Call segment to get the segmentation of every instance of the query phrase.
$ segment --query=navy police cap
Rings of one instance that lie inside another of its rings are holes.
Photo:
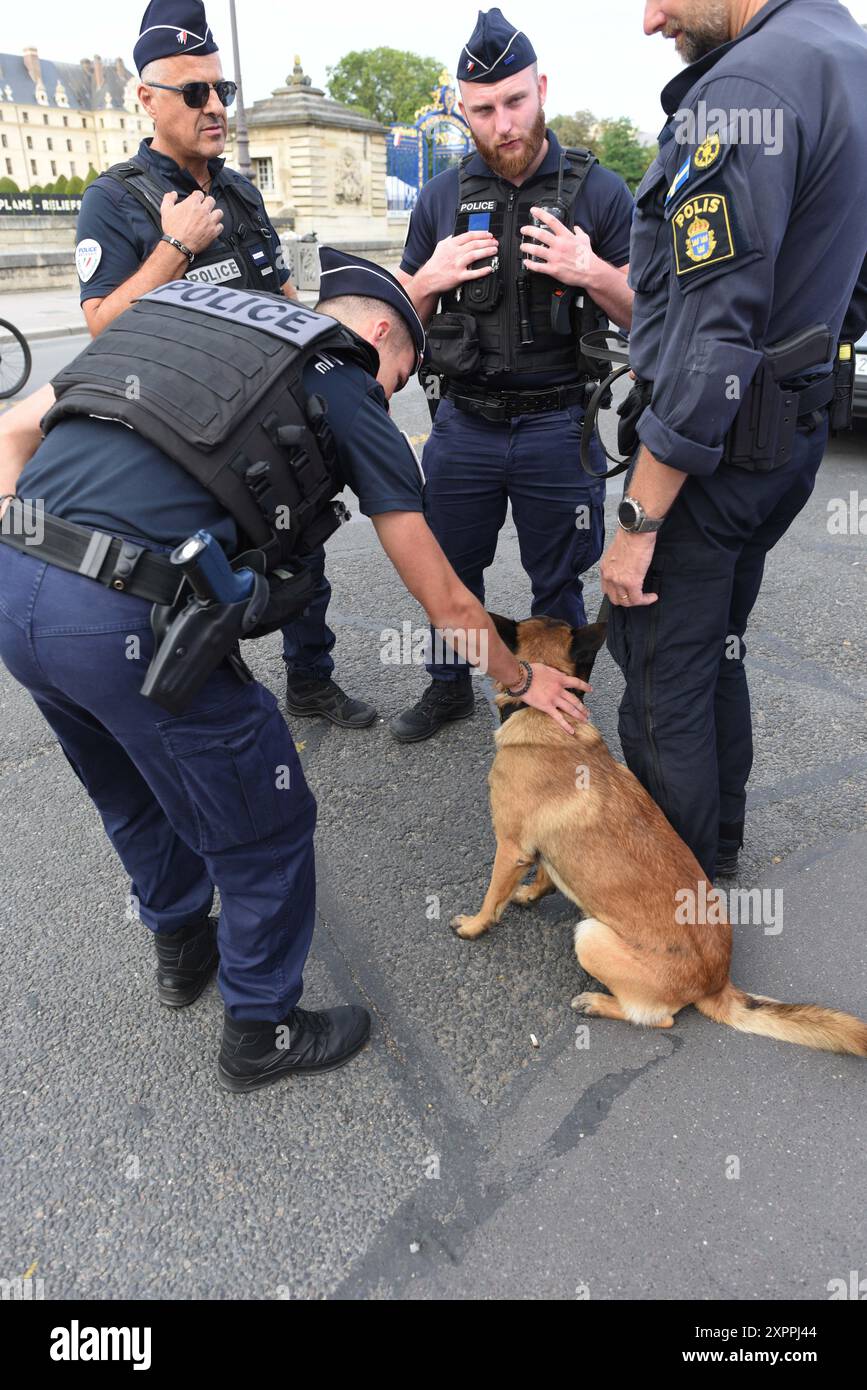
[[[323,245],[320,249],[321,273],[319,295],[320,301],[345,296],[360,296],[382,300],[400,314],[408,329],[417,354],[415,369],[420,365],[425,348],[425,332],[415,307],[403,287],[392,274],[371,262]]]
[[[536,54],[529,39],[506,19],[499,8],[493,8],[486,12],[479,11],[476,26],[472,35],[463,49],[458,60],[457,77],[462,82],[495,83],[524,69],[537,61]]]
[[[139,75],[148,63],[168,57],[190,54],[202,56],[217,52],[218,48],[207,22],[204,5],[200,0],[151,0],[142,19],[139,36],[134,48],[133,57]]]

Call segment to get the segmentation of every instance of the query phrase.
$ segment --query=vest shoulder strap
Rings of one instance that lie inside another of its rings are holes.
[[[573,206],[593,166],[599,163],[598,158],[587,147],[576,147],[562,148],[560,157],[564,186],[567,190],[569,207]]]
[[[141,205],[157,228],[162,232],[161,213],[161,202],[166,192],[170,191],[170,184],[160,181],[146,165],[137,156],[129,160],[112,166],[103,175],[119,182]]]

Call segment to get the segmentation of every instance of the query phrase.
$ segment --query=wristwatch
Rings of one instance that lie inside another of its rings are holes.
[[[654,532],[658,531],[666,518],[652,518],[648,517],[641,503],[626,494],[621,501],[618,508],[618,525],[625,531],[631,534]]]
[[[160,239],[174,247],[186,255],[191,265],[196,255],[190,249],[179,240],[168,234],[163,234]]]

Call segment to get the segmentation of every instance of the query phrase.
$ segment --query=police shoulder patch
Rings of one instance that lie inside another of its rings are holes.
[[[671,216],[677,277],[732,259],[736,256],[727,195],[713,192],[703,192],[687,199]]]

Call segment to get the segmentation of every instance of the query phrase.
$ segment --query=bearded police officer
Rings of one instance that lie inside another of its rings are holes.
[[[857,337],[865,328],[864,294],[852,299],[867,250],[867,123],[867,36],[836,0],[647,0],[644,31],[670,37],[689,66],[661,94],[667,116],[658,156],[638,190],[629,277],[636,291],[630,352],[639,403],[637,434],[641,447],[620,510],[620,528],[601,565],[604,589],[611,602],[609,645],[628,682],[620,711],[620,734],[627,762],[692,849],[707,874],[735,871],[743,836],[747,783],[752,761],[751,714],[744,665],[744,633],[760,588],[765,558],[810,497],[831,426],[843,428],[851,421],[852,348],[840,331]]]
[[[0,419],[0,495],[0,515],[0,658],[31,693],[96,806],[128,874],[141,919],[155,934],[159,999],[171,1007],[187,1005],[200,995],[217,961],[225,1015],[218,1077],[230,1091],[247,1091],[287,1074],[328,1069],[348,1060],[367,1040],[370,1018],[356,1005],[310,1013],[298,1007],[314,919],[313,800],[291,736],[271,694],[252,679],[237,641],[274,630],[305,603],[312,579],[300,560],[333,532],[347,511],[335,498],[345,483],[353,489],[399,573],[434,623],[465,637],[467,649],[485,655],[490,673],[563,725],[584,712],[571,690],[589,687],[556,671],[515,661],[477,601],[457,579],[423,520],[421,475],[410,447],[388,415],[387,398],[418,368],[425,337],[411,303],[395,278],[364,261],[323,251],[323,314],[260,292],[171,281],[138,300],[47,386]],[[219,924],[208,919],[216,887],[222,900]],[[131,370],[139,381],[135,393],[122,388]]]
[[[539,75],[532,43],[495,9],[479,14],[477,27],[457,61],[462,110],[475,139],[476,153],[424,185],[412,215],[400,273],[425,321],[441,306],[429,327],[429,366],[442,378],[442,395],[424,454],[427,520],[459,575],[480,600],[509,501],[533,595],[532,609],[580,625],[586,622],[580,575],[600,558],[604,539],[604,484],[583,473],[578,459],[588,381],[597,369],[580,354],[581,332],[630,321],[631,294],[626,279],[633,202],[625,183],[584,149],[565,151],[545,124],[546,77]],[[475,704],[467,666],[436,661],[427,666],[433,680],[419,703],[391,722],[392,733],[403,742],[427,738],[448,721],[471,715]],[[605,471],[598,443],[594,440],[593,461]]]

